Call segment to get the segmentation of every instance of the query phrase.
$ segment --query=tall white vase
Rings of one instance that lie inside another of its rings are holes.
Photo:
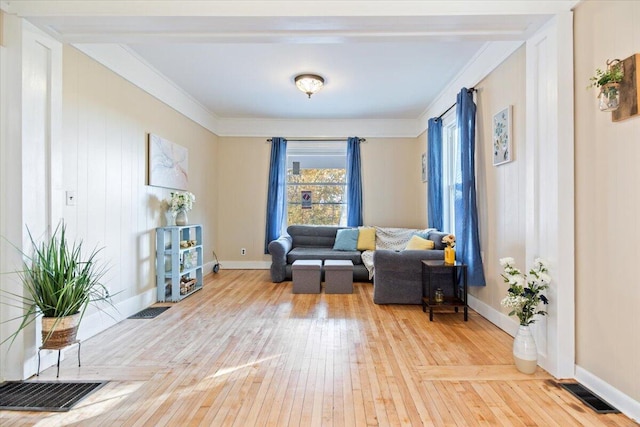
[[[520,325],[517,333],[514,339],[513,348],[513,355],[516,368],[521,372],[528,374],[534,374],[537,368],[537,347],[529,326],[524,326]]]

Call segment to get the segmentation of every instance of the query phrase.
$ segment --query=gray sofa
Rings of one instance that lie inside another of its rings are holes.
[[[337,230],[348,227],[328,226],[292,225],[288,227],[286,234],[271,242],[268,246],[272,259],[270,271],[272,281],[276,283],[291,279],[291,266],[295,260],[321,259],[341,259],[350,260],[354,263],[353,281],[358,282],[370,282],[368,270],[362,262],[361,251],[337,251],[333,250]],[[444,258],[444,246],[440,240],[448,233],[432,232],[427,237],[435,242],[435,250],[411,250],[397,251],[377,249],[374,253],[374,294],[373,299],[376,304],[421,304],[422,292],[422,260]]]
[[[291,267],[294,261],[315,259],[324,260],[330,259],[343,260],[351,260],[354,265],[353,276],[355,282],[362,282],[369,281],[368,271],[362,262],[360,251],[333,251],[337,230],[349,227],[300,225],[292,225],[287,228],[287,235],[280,236],[277,240],[271,241],[267,247],[272,257],[272,262],[270,270],[272,282],[277,283],[291,279]]]

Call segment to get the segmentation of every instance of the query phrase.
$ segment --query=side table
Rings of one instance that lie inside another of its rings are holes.
[[[422,278],[423,296],[422,301],[423,313],[429,307],[429,319],[433,322],[433,310],[443,308],[453,308],[457,313],[459,307],[463,307],[464,313],[464,321],[468,321],[467,288],[467,265],[457,261],[452,264],[448,264],[441,260],[422,260]],[[435,297],[435,288],[432,284],[432,273],[444,272],[451,274],[451,287],[443,289],[443,297],[441,302],[436,302]]]

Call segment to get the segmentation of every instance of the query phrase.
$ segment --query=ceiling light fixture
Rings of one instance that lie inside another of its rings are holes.
[[[324,83],[324,78],[318,75],[312,74],[302,74],[295,77],[295,83],[298,89],[307,94],[309,98],[323,87]]]

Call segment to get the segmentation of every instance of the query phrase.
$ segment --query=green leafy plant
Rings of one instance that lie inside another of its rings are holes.
[[[106,271],[105,267],[98,262],[97,257],[102,249],[93,249],[85,256],[82,241],[69,242],[65,224],[60,223],[50,238],[38,243],[27,228],[31,244],[31,254],[22,253],[25,259],[22,270],[19,274],[24,287],[24,295],[6,292],[13,302],[12,306],[26,309],[23,315],[10,320],[22,319],[18,329],[2,343],[15,340],[16,336],[39,316],[58,318],[79,314],[81,320],[90,304],[104,302],[113,307],[112,300],[107,288],[100,282]]]
[[[591,83],[587,88],[597,87],[595,88],[601,87],[609,83],[620,83],[622,80],[624,75],[623,68],[623,64],[618,60],[611,61],[607,61],[607,68],[604,72],[601,68],[596,69],[596,74],[589,79]]]

